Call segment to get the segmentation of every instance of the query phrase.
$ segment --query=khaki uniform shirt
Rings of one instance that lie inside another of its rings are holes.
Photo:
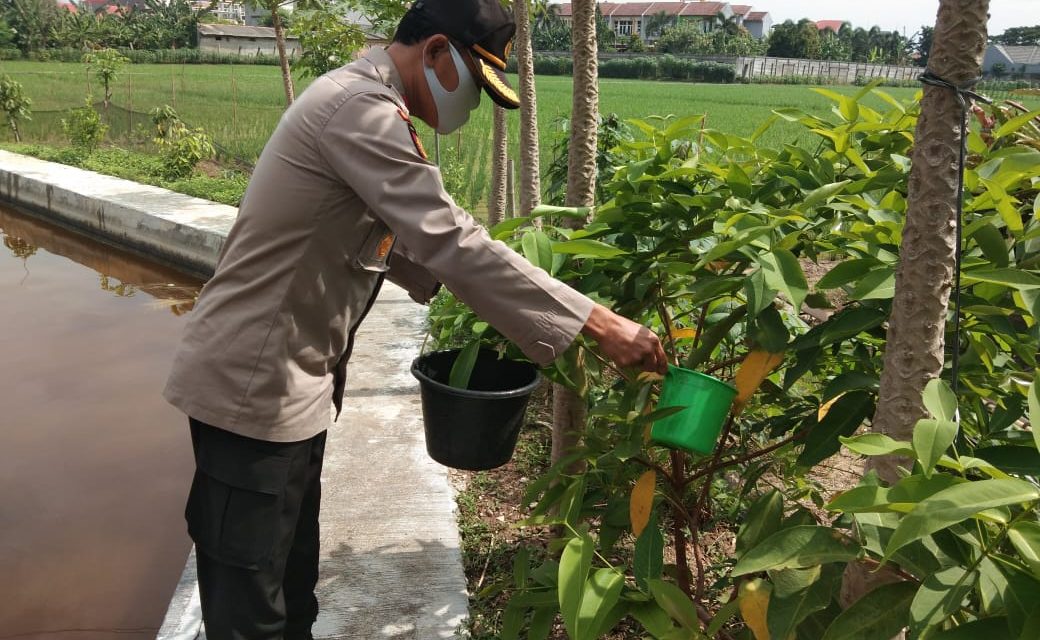
[[[387,52],[375,49],[360,60],[318,78],[286,112],[262,153],[211,280],[206,284],[190,317],[164,393],[167,400],[193,418],[241,435],[269,441],[292,442],[312,437],[330,426],[330,403],[341,406],[346,366],[356,329],[373,302],[385,275],[405,287],[416,301],[427,302],[441,282],[536,361],[546,365],[565,350],[586,323],[593,301],[554,279],[490,236],[445,193],[438,168],[427,161],[408,118],[398,74]]]

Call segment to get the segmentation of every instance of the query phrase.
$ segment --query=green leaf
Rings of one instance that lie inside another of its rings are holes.
[[[864,391],[852,391],[837,399],[821,422],[811,427],[802,451],[795,464],[802,467],[811,467],[840,451],[840,436],[851,436],[855,431],[873,412],[874,406],[872,395]]]
[[[651,601],[634,604],[630,609],[630,615],[636,620],[655,638],[659,639],[667,636],[677,630],[672,621],[672,617],[659,603]]]
[[[885,434],[867,433],[858,436],[839,438],[840,442],[853,452],[868,456],[892,455],[913,456],[914,452],[910,443],[895,440]]]
[[[803,201],[804,208],[811,208],[825,201],[841,192],[852,180],[848,179],[828,184],[815,189],[806,195]]]
[[[826,402],[840,395],[849,391],[858,389],[877,390],[879,386],[879,380],[877,376],[858,371],[848,371],[837,376],[827,384],[821,398],[821,402]]]
[[[499,640],[518,640],[525,616],[525,610],[511,601],[506,607],[503,612]]]
[[[921,464],[926,477],[930,476],[936,464],[954,442],[958,432],[958,424],[949,420],[920,419],[915,426],[913,434],[913,447],[916,455]]]
[[[1016,523],[1008,530],[1008,536],[1014,547],[1036,577],[1040,579],[1040,523],[1033,521],[1021,521]]]
[[[762,267],[767,285],[771,288],[786,294],[793,307],[798,312],[809,290],[807,281],[797,258],[789,250],[777,248],[759,257],[759,261]]]
[[[868,593],[837,616],[824,635],[822,640],[875,640],[893,638],[905,625],[917,587],[914,583],[898,582],[880,586]]]
[[[977,571],[967,571],[964,567],[954,566],[939,571],[926,576],[911,604],[910,611],[911,630],[916,638],[929,629],[933,629],[961,608],[961,604],[965,597],[973,590],[978,578]]]
[[[531,264],[548,272],[551,270],[553,258],[552,255],[553,250],[551,241],[545,233],[539,229],[535,229],[525,233],[522,238],[521,243],[522,250],[525,257]]]
[[[565,207],[546,205],[539,205],[532,210],[530,218],[545,216],[560,216],[584,219],[588,218],[593,209],[586,207]]]
[[[777,291],[767,286],[763,270],[759,268],[752,273],[746,280],[744,286],[751,315],[756,316],[764,309],[773,304],[776,297]]]
[[[600,241],[589,239],[578,239],[552,243],[552,252],[559,254],[569,254],[588,257],[611,258],[626,254],[627,252],[612,245]]]
[[[1040,288],[1040,276],[1024,270],[1014,269],[977,269],[963,271],[963,280],[965,284],[980,282],[986,282],[1016,288],[1020,290],[1028,290]]]
[[[800,569],[788,569],[770,572],[770,578],[774,585],[767,610],[767,621],[770,637],[780,639],[792,638],[801,622],[813,613],[827,608],[832,600],[833,595],[839,591],[843,569],[838,565],[826,565]]]
[[[876,485],[865,485],[856,487],[841,493],[832,499],[825,507],[830,510],[848,513],[860,513],[865,512],[888,511],[887,506],[889,502],[889,489]]]
[[[936,420],[957,421],[957,398],[948,384],[941,379],[935,378],[927,383],[923,395],[924,406]]]
[[[705,631],[707,638],[716,638],[723,627],[730,620],[739,612],[739,600],[735,598],[718,610]]]
[[[804,568],[828,562],[846,562],[858,557],[858,549],[848,543],[835,531],[828,527],[812,525],[798,525],[776,532],[748,551],[737,563],[731,575],[738,576],[768,570],[776,570],[788,568]]]
[[[846,260],[836,265],[825,274],[816,285],[818,289],[833,289],[858,280],[878,266],[879,262],[873,258],[863,258]]]
[[[944,631],[940,631],[931,635],[929,640],[978,640],[982,639],[993,640],[1004,640],[1008,638],[1008,619],[1004,616],[990,617],[972,621]]]
[[[538,608],[533,611],[528,631],[527,640],[545,640],[551,632],[554,624],[556,615],[555,606],[551,607]]]
[[[971,236],[976,242],[986,259],[991,263],[1002,268],[1007,267],[1009,263],[1009,253],[1007,243],[1000,231],[992,224],[986,223],[978,228]]]
[[[877,267],[861,279],[850,295],[851,299],[857,300],[878,299],[890,299],[894,296],[895,288],[895,270],[890,267]]]
[[[801,350],[826,346],[857,335],[862,332],[878,326],[887,318],[887,314],[877,309],[861,307],[852,307],[835,314],[829,319],[795,340],[792,344],[792,349]]]
[[[663,560],[664,540],[657,518],[654,516],[636,541],[633,558],[633,573],[638,587],[643,590],[648,590],[648,581],[652,579],[659,579],[662,574],[664,564]]]
[[[780,529],[783,513],[783,499],[781,494],[775,489],[764,494],[755,500],[750,507],[746,516],[742,521],[737,532],[735,549],[739,558],[745,551],[754,547],[762,540],[770,536]]]
[[[975,456],[995,466],[1006,473],[1034,476],[1040,475],[1040,452],[1033,446],[1000,445],[975,449]]]
[[[499,240],[510,237],[515,230],[529,223],[531,219],[528,217],[518,217],[507,219],[495,225],[488,231],[492,238]]]
[[[1038,371],[1034,377],[1028,396],[1028,414],[1034,441],[1039,452],[1040,450],[1040,371]]]
[[[700,627],[696,610],[692,602],[681,589],[674,584],[660,580],[650,580],[648,583],[651,594],[659,606],[673,619],[683,627],[688,630],[698,631]]]
[[[920,502],[913,510],[902,519],[893,534],[885,551],[885,560],[890,559],[894,552],[908,544],[964,520],[985,509],[1034,501],[1040,499],[1040,490],[1028,482],[1014,479],[1003,480],[991,479],[960,484],[944,489]]]
[[[599,630],[610,612],[617,603],[625,579],[620,573],[613,569],[604,568],[596,571],[586,582],[582,597],[577,628],[578,634],[570,636],[576,640],[596,640]]]
[[[461,350],[453,365],[449,375],[449,385],[459,389],[468,389],[473,369],[479,354],[480,344],[476,339],[466,344]]]
[[[580,631],[580,615],[582,611],[582,599],[585,592],[585,583],[589,574],[594,548],[593,540],[585,533],[570,539],[565,547],[560,560],[558,579],[558,596],[560,609],[567,631],[571,638],[577,638]]]
[[[1040,110],[1022,114],[1010,119],[999,127],[993,132],[994,139],[1002,138],[1015,132],[1029,122],[1040,115]]]

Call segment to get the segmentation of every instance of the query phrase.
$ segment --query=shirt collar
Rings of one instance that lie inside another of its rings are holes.
[[[364,54],[363,58],[371,63],[380,77],[382,83],[386,86],[395,90],[403,99],[404,95],[404,88],[398,71],[392,59],[385,49],[380,47],[374,47]]]

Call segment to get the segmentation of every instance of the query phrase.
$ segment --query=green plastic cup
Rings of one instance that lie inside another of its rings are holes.
[[[656,421],[651,430],[652,441],[671,447],[683,449],[702,454],[708,454],[713,451],[737,391],[733,386],[706,374],[669,365],[657,408],[686,407],[685,409]]]

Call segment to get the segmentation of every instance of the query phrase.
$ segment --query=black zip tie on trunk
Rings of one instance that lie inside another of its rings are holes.
[[[958,172],[958,196],[957,201],[955,266],[953,292],[954,302],[954,323],[953,332],[954,338],[951,359],[951,384],[954,394],[958,394],[959,384],[959,361],[961,346],[961,284],[964,187],[964,174],[966,165],[969,107],[971,100],[992,105],[992,100],[972,90],[982,76],[976,77],[964,85],[956,85],[927,69],[918,79],[923,84],[953,90],[961,108],[960,129],[960,142]]]

